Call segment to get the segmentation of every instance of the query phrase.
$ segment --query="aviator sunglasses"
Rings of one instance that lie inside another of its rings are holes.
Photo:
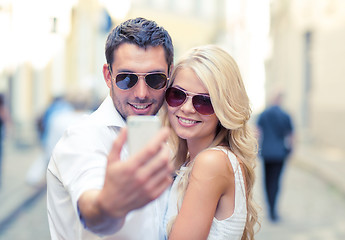
[[[123,90],[127,90],[130,89],[136,85],[138,81],[140,76],[143,76],[147,85],[153,89],[157,90],[161,89],[165,87],[169,79],[164,73],[159,72],[155,72],[153,73],[118,73],[115,78],[111,78],[116,81],[115,82],[117,86],[118,87]],[[111,76],[113,76],[111,69],[108,66]]]
[[[184,104],[188,97],[192,97],[192,103],[195,110],[199,113],[203,115],[210,115],[214,113],[214,109],[213,109],[210,97],[208,95],[196,94],[173,87],[169,87],[166,91],[165,98],[168,105],[172,107],[177,107],[183,104]]]

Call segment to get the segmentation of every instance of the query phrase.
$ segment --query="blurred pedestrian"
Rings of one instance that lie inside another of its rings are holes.
[[[71,111],[73,109],[71,105],[65,98],[63,95],[59,95],[53,98],[53,99],[47,108],[44,112],[39,118],[37,122],[37,125],[39,133],[40,141],[42,145],[43,149],[44,147],[45,149],[47,133],[48,135],[50,121],[54,115],[63,112],[67,111]]]
[[[26,182],[33,186],[39,186],[45,183],[46,172],[49,160],[55,145],[62,136],[65,130],[70,126],[76,123],[85,115],[90,113],[89,110],[91,96],[85,91],[76,91],[65,96],[56,96],[39,121],[40,136],[42,147],[42,152],[29,168],[26,177]]]
[[[47,166],[50,158],[51,152],[56,143],[49,140],[52,131],[55,131],[52,125],[53,120],[60,115],[62,115],[73,111],[73,107],[70,102],[67,101],[66,97],[62,95],[57,95],[59,96],[54,97],[52,101],[44,112],[37,121],[37,124],[42,152],[32,164],[29,168],[26,175],[26,182],[33,186],[39,186],[42,184],[44,184]],[[62,132],[60,136],[61,138]]]
[[[0,94],[0,187],[1,189],[2,181],[2,166],[3,148],[3,143],[5,135],[5,127],[10,121],[9,113],[6,107],[5,102],[5,95],[1,93]]]
[[[257,124],[259,129],[260,139],[259,143],[260,145],[260,154],[263,161],[264,185],[268,206],[269,216],[271,221],[275,222],[279,220],[277,208],[277,202],[280,186],[281,178],[284,166],[292,149],[293,124],[291,118],[287,112],[283,110],[281,106],[283,98],[283,93],[280,91],[274,95],[274,96],[269,107],[262,112],[258,118]]]

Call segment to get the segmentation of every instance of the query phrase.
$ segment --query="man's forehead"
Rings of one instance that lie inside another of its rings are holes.
[[[126,70],[134,72],[151,72],[155,71],[166,72],[168,68],[167,60],[166,60],[164,48],[161,46],[142,48],[137,45],[133,44],[123,44],[118,47],[114,52],[114,60],[112,65],[113,69],[120,70],[118,69]]]

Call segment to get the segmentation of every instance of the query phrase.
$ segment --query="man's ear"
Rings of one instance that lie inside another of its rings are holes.
[[[171,77],[174,66],[174,64],[172,63],[169,68],[168,77],[170,78]]]
[[[112,76],[110,70],[110,65],[106,64],[104,64],[103,67],[103,73],[104,79],[109,89],[111,89],[111,88],[112,84],[111,86]]]
[[[174,64],[172,63],[169,68],[168,75],[169,80],[167,84],[168,87],[169,85],[169,84],[171,81],[172,72],[174,67]]]

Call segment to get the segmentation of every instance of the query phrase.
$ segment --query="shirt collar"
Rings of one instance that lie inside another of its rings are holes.
[[[96,117],[98,121],[99,121],[108,126],[114,126],[119,127],[121,128],[126,126],[126,123],[114,106],[111,96],[109,94],[99,107],[94,113],[94,117]]]

